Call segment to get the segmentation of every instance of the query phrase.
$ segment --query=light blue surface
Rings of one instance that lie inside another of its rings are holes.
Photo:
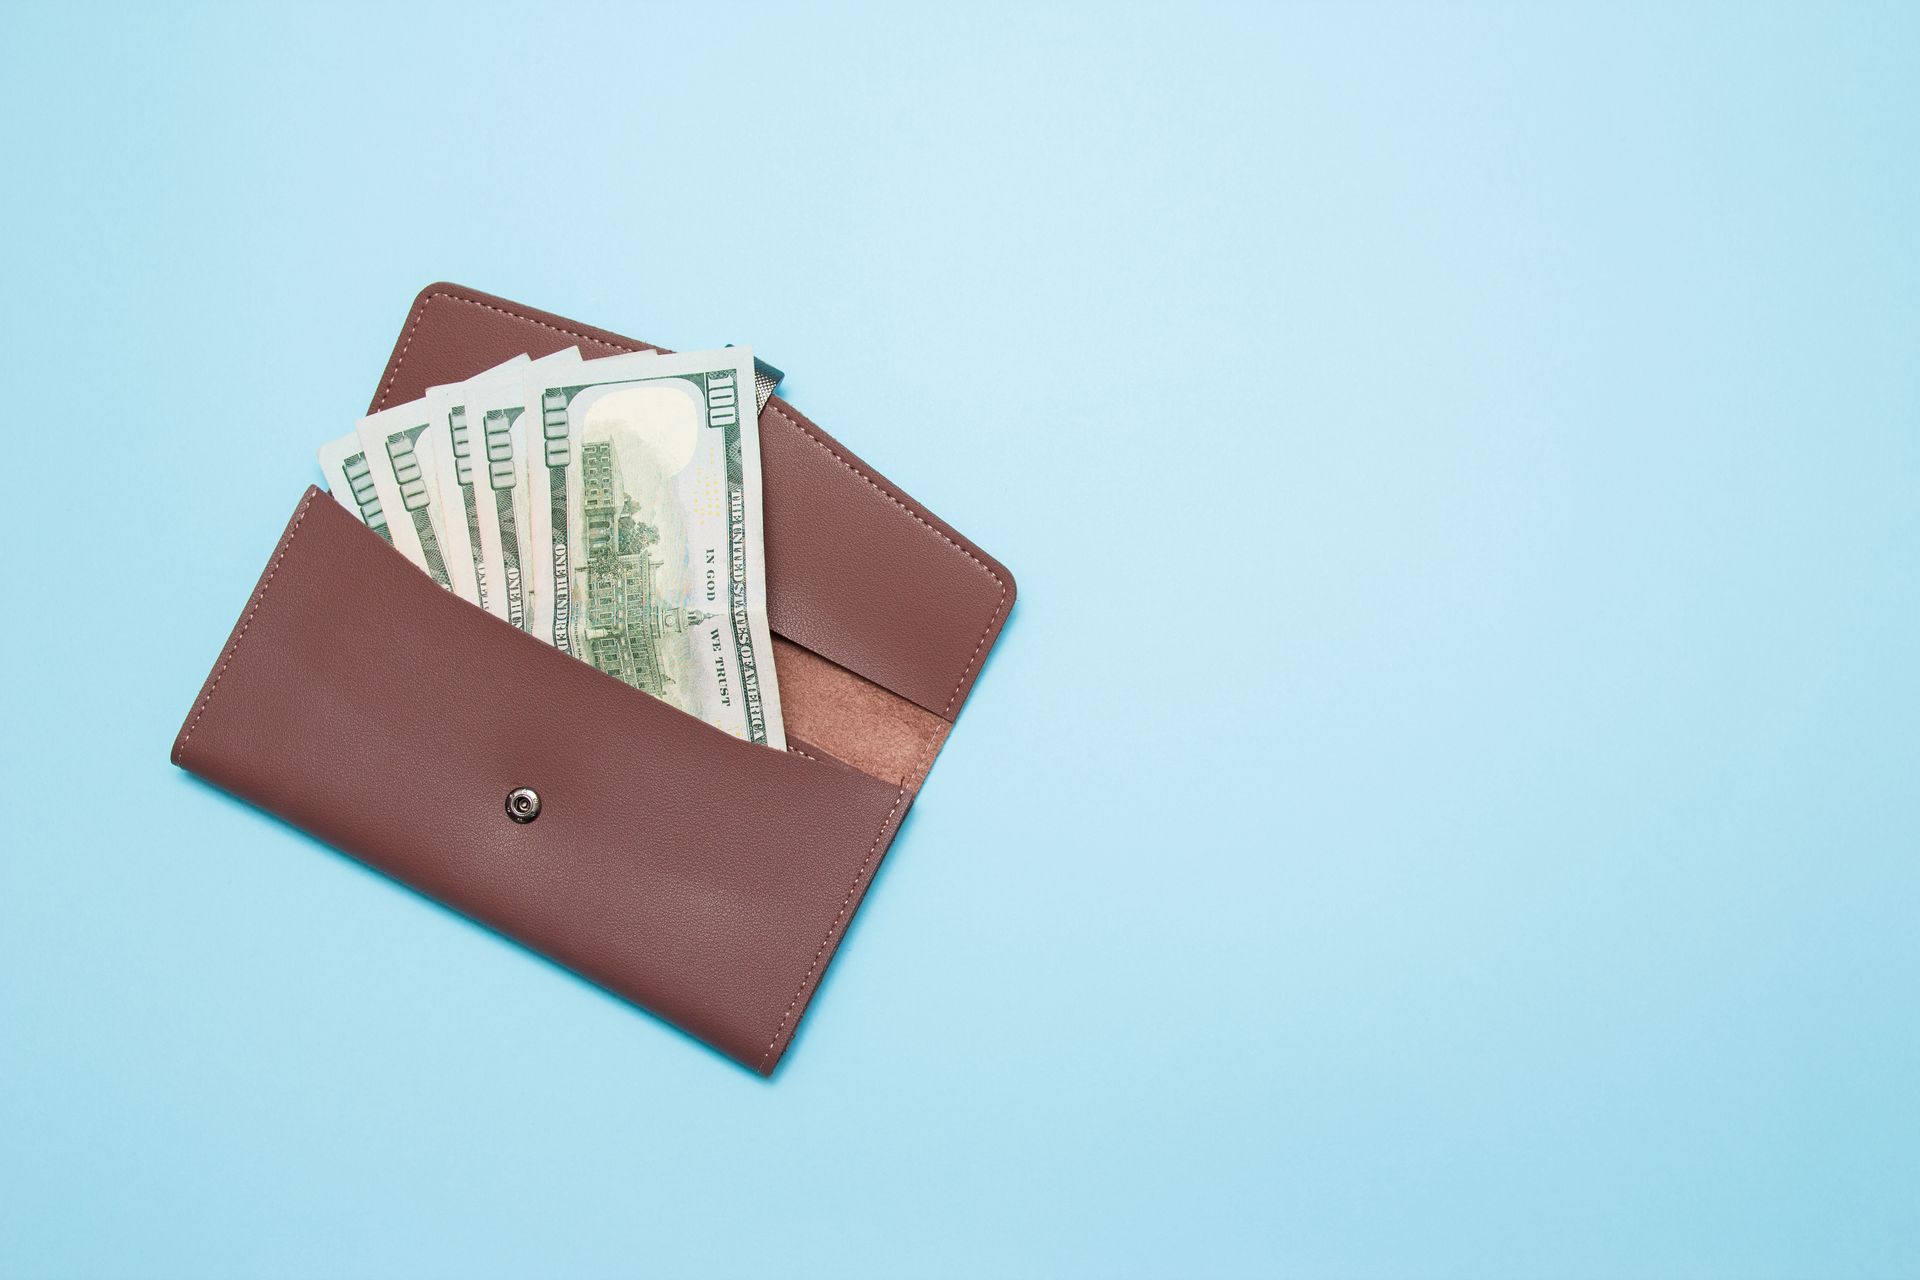
[[[0,1275],[1894,1276],[1920,1274],[1920,750],[1920,254],[1920,29],[1911,10],[1147,9],[1118,13],[539,11],[7,11],[0,21],[6,369],[4,817],[0,853]],[[362,409],[413,292],[443,277],[684,348],[747,340],[788,372],[795,402],[1015,571],[1021,602],[779,1077],[771,1084],[171,768],[166,749],[327,439]],[[733,195],[722,158],[744,144],[757,157],[753,199]]]

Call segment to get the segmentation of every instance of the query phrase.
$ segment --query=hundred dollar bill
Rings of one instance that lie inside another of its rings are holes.
[[[525,615],[516,585],[514,606],[510,611],[502,587],[503,574],[498,543],[498,523],[486,459],[482,401],[505,399],[517,400],[527,356],[520,355],[467,381],[428,388],[426,395],[433,423],[429,436],[435,453],[433,468],[438,482],[437,511],[445,515],[440,527],[446,538],[450,572],[456,592],[504,620]],[[482,510],[495,517],[492,530],[493,556],[487,557],[488,535],[482,528]]]
[[[361,420],[356,428],[394,546],[442,586],[452,588],[440,524],[434,512],[436,483],[430,442],[424,441],[433,423],[426,400],[416,400],[381,411]]]
[[[433,486],[432,505],[452,588],[461,597],[485,609],[489,583],[477,546],[477,501],[474,490],[475,468],[472,434],[469,430],[464,403],[456,385],[429,388],[425,396],[431,426],[416,444],[416,450],[428,454],[427,477]]]
[[[477,459],[475,489],[481,557],[491,586],[486,608],[518,628],[529,629],[533,619],[533,581],[528,571],[530,520],[524,389],[524,377],[528,369],[551,370],[580,364],[578,348],[570,348],[530,362],[524,354],[459,386]]]
[[[322,445],[318,452],[319,462],[331,493],[340,504],[391,544],[392,539],[380,501],[372,480],[371,470],[356,432]]]
[[[740,347],[718,351],[614,356],[559,370],[528,369],[525,415],[534,421],[532,481],[537,611],[533,633],[591,665],[743,739],[784,748],[785,740],[765,607],[760,458],[751,351]]]

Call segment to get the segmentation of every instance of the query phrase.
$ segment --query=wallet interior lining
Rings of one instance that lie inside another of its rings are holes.
[[[782,714],[789,735],[868,775],[916,792],[952,725],[907,700],[777,634],[773,638]]]

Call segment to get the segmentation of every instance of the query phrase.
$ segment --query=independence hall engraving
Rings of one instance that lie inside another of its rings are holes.
[[[656,527],[637,518],[637,505],[624,492],[611,442],[584,443],[581,464],[585,553],[585,657],[594,667],[652,695],[662,697],[671,680],[666,674],[662,645],[685,643],[676,639],[715,615],[668,606],[659,596],[655,576],[663,562],[652,556],[660,538]]]

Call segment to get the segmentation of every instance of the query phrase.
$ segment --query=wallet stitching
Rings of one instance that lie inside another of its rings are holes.
[[[423,304],[413,316],[412,323],[408,326],[399,351],[378,394],[377,405],[383,406],[388,396],[407,355],[414,337],[424,317],[426,308]]]
[[[512,310],[456,294],[436,291],[427,294],[420,304],[387,378],[380,391],[380,399],[383,403],[391,389],[404,362],[414,334],[423,319],[428,305],[437,297],[465,303],[518,320],[524,321],[578,340],[635,352],[649,348],[644,344],[634,344],[586,334],[538,319],[523,312]]]
[[[261,607],[279,567],[284,560],[316,494],[310,492],[301,504],[242,621],[220,662],[197,708],[181,734],[176,751],[176,756],[183,756],[191,736],[207,710],[222,679],[234,660],[240,647]]]
[[[760,1059],[759,1068],[764,1073],[774,1050],[822,961],[839,928],[852,906],[855,895],[874,860],[889,824],[905,799],[907,789],[903,785],[880,825],[873,842],[859,866],[846,894],[824,936]]]
[[[979,658],[987,640],[1004,611],[1007,600],[1006,582],[977,556],[884,489],[869,475],[863,472],[826,443],[791,419],[777,406],[770,405],[772,417],[784,423],[864,482],[877,493],[937,536],[947,545],[964,556],[991,579],[1000,590],[998,602],[957,681],[941,713],[943,718],[950,717],[953,706]]]
[[[940,715],[950,720],[952,710],[1008,605],[1007,583],[986,562],[879,485],[876,480],[775,406],[770,406],[775,419],[783,422],[932,533],[990,577],[999,588],[999,599]],[[423,296],[379,395],[382,403],[389,394],[428,306],[437,297],[465,303],[587,342],[630,351],[648,349],[645,344],[635,344],[581,333],[522,312],[452,293],[434,291]]]

